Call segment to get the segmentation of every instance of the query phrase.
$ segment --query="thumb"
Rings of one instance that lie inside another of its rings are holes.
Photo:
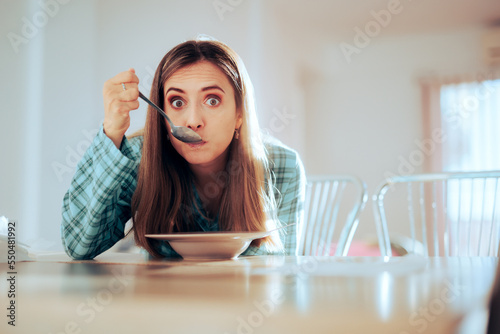
[[[135,73],[135,69],[133,68],[129,68],[129,71],[133,73]]]

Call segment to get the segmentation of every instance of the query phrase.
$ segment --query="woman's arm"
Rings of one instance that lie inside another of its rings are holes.
[[[304,207],[306,179],[304,168],[299,155],[293,150],[274,140],[267,144],[268,155],[271,171],[275,179],[275,197],[277,205],[277,218],[281,225],[295,224],[280,231],[280,235],[286,255],[297,255],[298,236],[296,231],[302,228],[304,216]],[[241,255],[264,255],[268,254],[264,246],[258,247],[251,246]]]
[[[69,256],[75,259],[91,259],[109,248],[124,236],[124,227],[126,222],[131,216],[130,202],[136,187],[137,171],[141,153],[142,139],[134,139],[135,146],[125,139],[125,132],[129,129],[130,119],[129,111],[139,108],[138,95],[138,85],[139,81],[133,69],[118,74],[105,82],[103,89],[104,111],[104,122],[96,137],[78,165],[70,187],[63,200],[61,233],[64,247]]]
[[[274,163],[274,171],[276,178],[276,188],[279,192],[277,197],[278,213],[277,212],[278,219],[283,225],[294,224],[293,226],[287,227],[282,236],[282,240],[286,255],[297,255],[298,236],[297,231],[302,228],[303,222],[306,179],[304,168],[301,160],[298,154],[294,151],[285,147],[279,147],[274,149],[273,159]]]
[[[124,236],[124,226],[131,216],[130,202],[136,187],[136,180],[141,151],[142,140],[140,136],[129,141],[124,137],[119,151],[115,145],[103,132],[102,127],[93,142],[84,155],[78,165],[69,189],[63,199],[61,232],[63,244],[67,254],[74,259],[91,259],[108,249]]]

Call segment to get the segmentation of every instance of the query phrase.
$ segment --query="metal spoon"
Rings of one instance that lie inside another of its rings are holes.
[[[159,107],[151,101],[140,92],[139,93],[139,97],[141,98],[150,105],[154,108],[166,119],[170,126],[172,135],[176,138],[183,142],[188,143],[194,143],[201,142],[202,138],[193,130],[186,127],[180,126],[175,126],[165,112]]]

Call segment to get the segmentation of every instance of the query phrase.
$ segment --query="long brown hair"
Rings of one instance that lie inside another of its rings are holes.
[[[159,106],[164,106],[164,84],[177,70],[200,61],[208,61],[217,66],[228,78],[233,87],[237,111],[242,118],[239,139],[234,138],[230,144],[226,169],[214,177],[214,181],[223,184],[219,212],[219,229],[225,231],[264,231],[273,227],[277,222],[273,214],[276,210],[275,197],[272,191],[274,183],[269,171],[269,165],[257,122],[254,104],[253,89],[244,65],[235,52],[223,43],[213,40],[190,40],[176,46],[163,57],[156,71],[151,90],[150,99]],[[142,154],[136,190],[132,198],[133,228],[137,244],[156,257],[162,257],[157,250],[156,242],[145,237],[145,234],[161,234],[194,230],[193,212],[198,209],[194,206],[193,177],[187,162],[178,153],[168,139],[168,130],[162,117],[150,107],[147,113]],[[259,247],[263,241],[269,249],[282,250],[281,240],[274,236],[253,241],[252,245]]]

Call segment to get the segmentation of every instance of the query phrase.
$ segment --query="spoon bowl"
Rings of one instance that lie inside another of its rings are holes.
[[[197,143],[202,141],[202,138],[193,130],[183,126],[175,126],[165,112],[159,107],[151,101],[140,92],[139,93],[139,97],[142,99],[155,109],[166,119],[170,126],[172,135],[179,140],[186,143]]]

